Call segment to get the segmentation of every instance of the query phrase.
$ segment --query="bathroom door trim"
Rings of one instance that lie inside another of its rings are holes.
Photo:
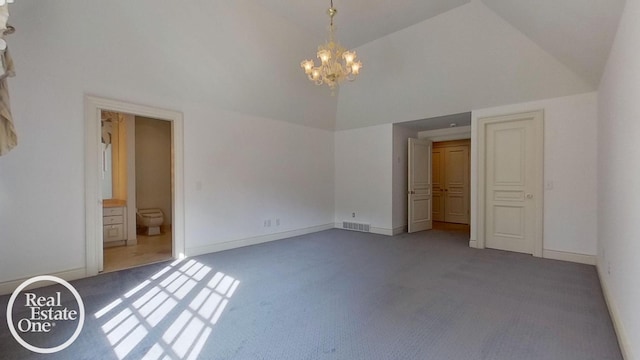
[[[184,192],[184,145],[183,116],[181,112],[94,96],[85,95],[84,103],[85,111],[85,214],[86,260],[86,276],[97,275],[101,270],[103,252],[102,225],[101,164],[102,159],[100,119],[102,110],[106,110],[170,121],[172,126],[172,143],[174,168],[172,200],[173,204],[172,245],[172,255],[174,259],[185,258]]]

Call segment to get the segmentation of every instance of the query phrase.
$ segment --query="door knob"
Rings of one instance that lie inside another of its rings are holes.
[[[533,199],[533,194],[529,193],[527,193],[526,196],[527,199]]]

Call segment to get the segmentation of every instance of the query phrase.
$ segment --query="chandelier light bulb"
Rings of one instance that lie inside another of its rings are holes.
[[[345,51],[343,54],[343,58],[348,66],[350,66],[353,62],[356,56],[356,53],[354,52]]]
[[[329,50],[325,49],[322,49],[324,50],[320,50],[317,54],[317,58],[318,57],[324,65],[325,64],[331,59],[331,54]]]
[[[359,60],[358,62],[351,64],[351,71],[353,75],[358,75],[360,70],[362,66],[362,64]]]
[[[304,60],[301,64],[302,67],[304,68],[305,72],[307,75],[311,73],[313,69],[314,65],[313,61],[309,60]]]

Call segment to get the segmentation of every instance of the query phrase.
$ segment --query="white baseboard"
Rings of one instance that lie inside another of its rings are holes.
[[[402,225],[404,226],[397,227],[393,229],[392,235],[398,235],[404,233],[406,233],[408,230],[408,226],[406,225]]]
[[[21,284],[25,281],[32,277],[40,275],[50,275],[55,276],[67,281],[70,281],[86,277],[86,268],[78,268],[74,269],[50,274],[35,274],[32,276],[15,280],[8,281],[0,283],[0,295],[10,294]],[[29,286],[25,289],[31,289],[39,287],[51,285],[50,283],[43,283],[39,286],[37,282],[33,286]]]
[[[580,254],[568,252],[549,250],[543,249],[543,258],[566,261],[585,264],[590,265],[596,265],[596,256],[592,255]]]
[[[632,360],[637,358],[633,357],[627,336],[625,331],[616,305],[611,296],[605,280],[605,275],[602,271],[600,265],[596,265],[597,271],[604,297],[611,318],[621,351],[622,355],[625,360]]]
[[[478,248],[478,245],[477,240],[474,240],[470,239],[469,242],[469,247],[472,248]]]
[[[385,228],[372,227],[374,226],[370,227],[370,232],[372,233],[390,236],[393,236],[394,234],[394,230],[393,229]]]
[[[194,256],[211,253],[247,246],[298,236],[321,231],[334,228],[334,223],[300,229],[272,234],[257,236],[248,238],[229,241],[210,245],[191,248],[186,249],[186,256]]]

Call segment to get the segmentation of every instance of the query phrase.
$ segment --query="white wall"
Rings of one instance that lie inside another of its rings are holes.
[[[363,128],[335,132],[335,221],[338,226],[344,220],[371,224],[373,232],[392,234],[392,158],[392,124],[387,124]],[[354,211],[356,216],[352,217]]]
[[[184,113],[185,147],[186,246],[188,250],[225,241],[333,223],[333,135],[329,131],[307,128],[293,123],[329,128],[333,127],[336,99],[306,80],[299,67],[298,50],[309,46],[302,30],[248,1],[216,2],[204,1],[172,2],[114,0],[108,2],[75,0],[55,1],[21,0],[11,5],[12,23],[18,30],[9,41],[18,76],[9,80],[14,117],[20,141],[16,149],[0,159],[0,243],[4,245],[0,255],[0,283],[30,276],[85,268],[84,129],[83,96],[89,94],[180,111]],[[281,227],[262,228],[263,218],[281,216]]]
[[[594,91],[595,87],[577,75],[488,8],[480,1],[473,2],[364,45],[356,49],[364,67],[357,81],[340,89],[336,124],[338,129],[344,129],[377,124],[415,120],[465,112],[470,110]]]
[[[640,268],[640,188],[637,184],[640,177],[640,167],[637,162],[640,157],[640,46],[640,0],[627,0],[626,6],[610,56],[599,88],[598,159],[598,237],[599,241],[598,266],[601,280],[608,297],[608,303],[612,312],[622,349],[626,352],[626,359],[640,359],[640,288],[639,284]]]
[[[472,111],[471,200],[471,240],[477,240],[477,173],[478,169],[477,142],[477,120],[482,117],[509,114],[544,109],[544,177],[545,185],[552,185],[552,189],[546,186],[544,194],[543,249],[595,256],[597,245],[597,183],[598,173],[596,168],[597,150],[597,92]]]
[[[172,154],[171,143],[171,122],[141,117],[135,117],[135,175],[136,185],[135,189],[137,209],[160,208],[164,215],[164,225],[172,225],[172,215],[171,158]]]
[[[113,196],[113,191],[112,168],[112,152],[113,146],[110,144],[105,144],[101,144],[103,150],[102,179],[101,183],[102,193],[102,199],[111,199]]]
[[[408,190],[408,138],[418,138],[417,131],[400,126],[394,125],[393,130],[392,168],[393,176],[392,222],[393,229],[396,234],[400,232],[405,231],[408,224],[408,198],[407,194]]]
[[[211,249],[216,249],[219,244],[254,237],[333,224],[334,164],[333,132],[290,124],[284,122],[203,108],[195,109],[188,114],[193,118],[202,119],[200,123],[185,126],[186,210],[185,215],[187,247],[187,254],[199,254]],[[271,226],[264,227],[264,220],[271,220]]]

